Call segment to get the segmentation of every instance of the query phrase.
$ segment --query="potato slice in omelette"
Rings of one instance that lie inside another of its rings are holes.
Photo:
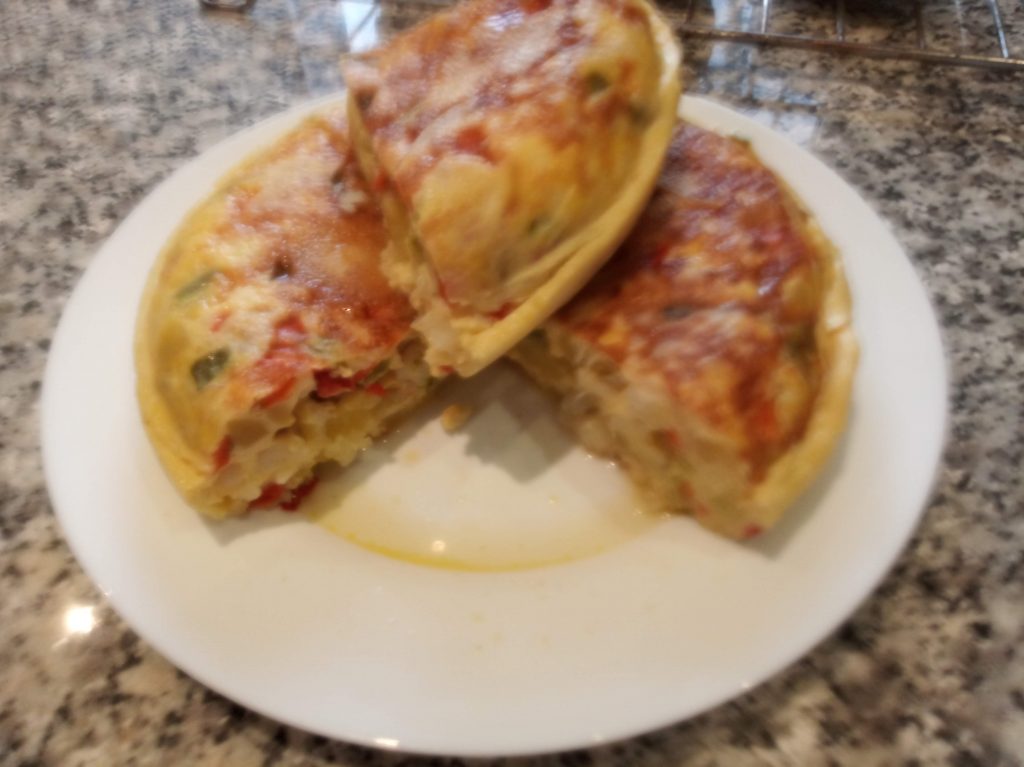
[[[347,59],[343,66],[349,91],[349,107],[358,160],[381,204],[394,244],[385,251],[383,265],[390,282],[409,295],[418,315],[415,325],[427,342],[427,359],[433,370],[471,375],[501,355],[566,301],[590,278],[626,235],[652,192],[671,134],[679,92],[679,49],[672,32],[647,0],[468,0],[432,17],[378,49]]]
[[[819,472],[844,429],[858,350],[851,326],[850,299],[838,255],[787,187],[758,158],[746,143],[683,123],[678,127],[654,197],[622,248],[574,300],[515,349],[512,356],[538,381],[561,395],[563,415],[589,449],[620,459],[658,508],[687,513],[713,531],[737,539],[752,538],[772,526]]]
[[[410,331],[413,312],[406,298],[388,285],[379,268],[379,256],[388,239],[378,209],[362,183],[350,151],[344,106],[337,106],[311,118],[231,174],[220,188],[188,216],[154,266],[142,303],[136,333],[137,390],[146,429],[170,478],[190,505],[215,518],[240,513],[252,507],[296,507],[315,484],[314,466],[328,460],[346,464],[398,415],[422,400],[432,382],[422,358],[422,342]]]

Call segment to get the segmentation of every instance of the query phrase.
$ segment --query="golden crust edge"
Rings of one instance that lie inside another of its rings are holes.
[[[717,533],[736,539],[751,537],[751,524],[764,531],[771,529],[779,520],[819,478],[847,429],[852,398],[853,383],[859,359],[859,344],[853,329],[852,299],[841,254],[822,229],[817,219],[787,182],[757,155],[758,162],[770,170],[783,192],[785,204],[802,231],[809,239],[822,267],[825,288],[815,329],[815,339],[823,374],[803,436],[772,464],[764,479],[753,487],[749,496],[740,506],[740,514],[721,525],[717,514],[709,518],[693,517],[703,526]],[[684,120],[683,105],[680,99],[679,118]]]
[[[156,319],[153,314],[160,291],[160,278],[177,242],[201,207],[207,203],[208,197],[188,214],[162,249],[148,276],[137,314],[133,347],[136,377],[136,395],[144,428],[160,463],[176,489],[190,505],[211,516],[222,517],[223,513],[198,503],[198,492],[204,482],[205,472],[201,466],[198,452],[186,444],[178,430],[173,426],[174,420],[156,385],[156,369],[150,336]],[[219,188],[210,197],[219,193]]]
[[[763,481],[754,488],[748,509],[748,521],[769,529],[820,476],[847,428],[854,378],[859,358],[859,345],[852,327],[852,301],[840,254],[792,191],[780,178],[795,214],[801,218],[802,227],[822,256],[826,285],[815,334],[823,375],[803,437],[772,465]],[[731,532],[734,537],[743,535],[745,530]]]

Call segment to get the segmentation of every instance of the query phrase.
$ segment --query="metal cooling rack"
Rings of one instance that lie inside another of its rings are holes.
[[[721,41],[785,46],[880,58],[893,58],[1004,70],[1024,71],[1024,45],[1016,47],[1022,50],[1011,50],[1007,25],[997,0],[985,0],[990,18],[984,24],[987,40],[981,40],[991,48],[990,53],[943,49],[935,46],[927,31],[927,17],[936,4],[930,2],[927,10],[923,0],[911,0],[907,3],[913,16],[913,44],[863,42],[852,38],[846,0],[831,0],[834,7],[834,25],[831,34],[824,35],[779,31],[773,28],[773,0],[760,0],[760,18],[753,28],[734,28],[714,21],[708,22],[698,18],[698,5],[708,5],[708,0],[677,0],[677,8],[685,3],[684,10],[669,11],[679,31],[684,35]],[[950,0],[961,25],[961,37],[963,32],[963,14],[960,0]],[[829,2],[821,2],[819,6],[826,9]],[[1016,0],[1020,5],[1024,11],[1024,0]]]

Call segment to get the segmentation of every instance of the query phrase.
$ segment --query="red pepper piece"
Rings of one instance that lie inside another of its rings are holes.
[[[673,429],[666,429],[659,431],[665,443],[674,450],[677,451],[681,450],[683,446],[683,440],[677,431]]]
[[[365,391],[376,396],[385,396],[387,393],[387,391],[383,385],[378,382],[374,382],[366,387]]]
[[[283,346],[293,346],[304,340],[307,334],[305,327],[300,317],[296,315],[289,315],[276,326],[274,339],[270,349]]]
[[[229,463],[233,446],[233,442],[229,436],[225,436],[214,451],[212,457],[214,472],[219,471]]]
[[[749,523],[744,529],[741,536],[741,540],[749,540],[762,534],[764,531],[763,527],[755,523]]]
[[[217,332],[224,324],[230,316],[230,311],[223,311],[218,314],[210,324],[210,332]]]
[[[287,398],[295,383],[295,379],[291,378],[282,382],[272,391],[267,395],[257,401],[258,408],[269,408]]]
[[[671,252],[675,245],[674,241],[670,241],[661,243],[655,247],[654,256],[653,260],[656,265],[660,265],[667,257]]]
[[[296,315],[290,315],[277,324],[275,330],[273,340],[263,357],[253,366],[252,374],[259,383],[261,389],[270,386],[270,392],[256,402],[257,407],[268,408],[282,401],[289,395],[306,360],[305,352],[298,346],[306,337],[307,333],[301,318]]]
[[[356,386],[356,382],[353,377],[335,376],[328,370],[319,370],[314,373],[317,396],[323,399],[328,399],[353,390]]]
[[[498,320],[502,320],[514,311],[518,306],[513,302],[508,302],[496,310],[488,315],[491,319]]]
[[[546,9],[551,6],[552,0],[523,0],[521,4],[523,9],[527,13],[535,13]]]
[[[277,483],[268,483],[262,490],[260,496],[253,500],[248,507],[250,509],[262,509],[271,508],[277,505],[285,491],[285,487]]]
[[[280,507],[284,510],[290,512],[297,510],[307,496],[311,494],[317,485],[319,480],[314,476],[299,485],[291,491],[290,497],[280,503]]]
[[[328,399],[353,390],[376,369],[375,365],[355,373],[351,376],[336,376],[329,370],[320,370],[313,372],[316,385],[316,395],[322,399]]]
[[[461,153],[479,157],[489,162],[493,162],[494,158],[488,147],[486,133],[480,125],[470,125],[459,131],[454,140],[455,148]]]
[[[780,438],[780,430],[775,408],[772,402],[768,400],[763,400],[756,405],[752,414],[752,422],[755,433],[759,439],[765,442],[771,442]]]

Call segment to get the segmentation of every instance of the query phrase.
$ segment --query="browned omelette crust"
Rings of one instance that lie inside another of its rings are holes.
[[[431,366],[470,375],[502,353],[567,300],[607,258],[628,231],[650,193],[671,132],[678,95],[677,48],[671,32],[647,0],[467,0],[432,17],[377,49],[347,59],[343,64],[350,95],[350,114],[359,162],[381,204],[394,244],[383,257],[385,275],[409,294],[422,319],[416,325],[426,338]]]
[[[858,348],[850,326],[849,294],[837,254],[788,188],[761,162],[746,142],[682,123],[677,127],[657,190],[634,230],[614,257],[582,291],[545,326],[544,333],[585,377],[587,366],[607,359],[615,368],[600,375],[627,399],[614,401],[603,417],[616,413],[613,429],[654,429],[647,438],[671,460],[658,469],[628,451],[619,454],[645,485],[656,488],[661,506],[690,512],[703,524],[730,537],[749,538],[768,528],[819,472],[844,427]],[[528,353],[518,358],[543,381],[551,365]],[[572,393],[575,385],[559,377],[546,379],[564,393]],[[656,402],[659,417],[629,426]]]
[[[788,193],[745,143],[684,123],[676,131],[657,191],[634,230],[614,258],[556,319],[616,361],[661,376],[673,399],[736,441],[758,475],[803,433],[820,380],[820,362],[813,350],[821,282],[821,252],[804,230],[804,214],[793,209]],[[797,393],[784,403],[777,400],[779,376]]]

